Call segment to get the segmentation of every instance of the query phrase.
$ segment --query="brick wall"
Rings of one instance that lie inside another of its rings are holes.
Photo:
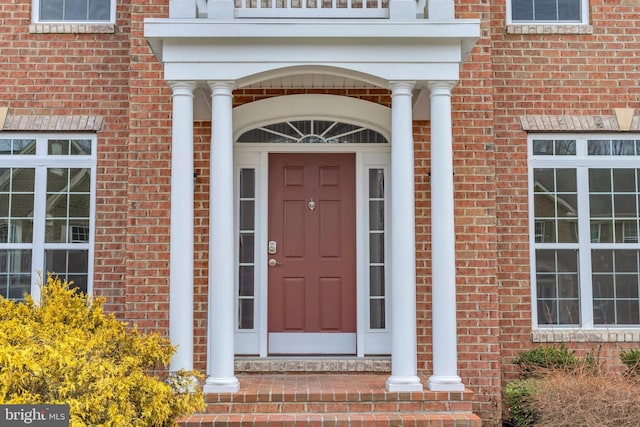
[[[168,1],[157,1],[131,0],[130,100],[128,160],[129,164],[128,176],[127,249],[126,317],[144,330],[153,330],[168,335],[169,317],[169,265],[170,215],[171,138],[171,117],[172,113],[171,90],[163,78],[163,68],[151,51],[143,35],[143,19],[168,16]]]
[[[590,28],[547,27],[538,32],[506,27],[504,2],[491,2],[491,47],[494,73],[493,88],[495,127],[498,253],[500,296],[502,368],[506,379],[515,376],[515,367],[510,363],[518,352],[531,345],[531,308],[528,231],[527,166],[527,134],[522,130],[518,117],[522,115],[613,115],[613,108],[640,108],[640,58],[637,54],[640,47],[640,8],[631,2],[607,2],[596,0],[589,2]],[[616,363],[618,348],[633,344],[603,343],[602,356]],[[599,342],[576,342],[566,344],[582,353],[600,346]],[[569,34],[551,34],[552,30]]]
[[[129,56],[129,22],[128,1],[122,1],[118,8],[115,32],[64,33],[30,32],[31,0],[0,1],[0,106],[8,107],[11,115],[91,115],[104,117],[103,130],[98,135],[97,195],[96,199],[95,294],[106,297],[106,308],[122,315],[124,300],[126,214],[127,198],[127,156],[129,91],[128,84]]]

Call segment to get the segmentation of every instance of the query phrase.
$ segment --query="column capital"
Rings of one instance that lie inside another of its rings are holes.
[[[169,81],[168,84],[173,91],[173,95],[188,95],[193,96],[193,92],[196,87],[195,81]]]
[[[457,83],[457,81],[430,81],[427,85],[431,92],[431,96],[436,95],[450,95],[453,88]]]
[[[222,81],[208,81],[207,83],[212,91],[212,95],[230,95],[235,87],[235,81],[226,81],[220,80]]]
[[[392,92],[392,94],[400,94],[403,92],[411,94],[414,87],[416,83],[415,81],[389,81],[389,88]]]

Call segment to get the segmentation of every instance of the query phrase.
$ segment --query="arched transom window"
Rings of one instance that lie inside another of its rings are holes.
[[[253,143],[257,142],[274,143],[326,143],[333,144],[356,143],[388,143],[387,139],[379,132],[357,125],[334,121],[314,120],[300,120],[283,122],[267,125],[244,132],[237,141],[241,143]]]

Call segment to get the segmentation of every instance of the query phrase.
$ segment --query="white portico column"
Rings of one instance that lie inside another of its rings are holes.
[[[210,198],[209,280],[208,347],[207,379],[204,388],[204,393],[223,392],[237,392],[240,384],[234,374],[234,246],[233,168],[232,82],[209,82],[212,90],[212,124]]]
[[[455,82],[431,82],[429,86],[431,103],[431,206],[432,258],[432,300],[433,374],[428,381],[428,388],[433,391],[461,391],[465,389],[457,372],[456,290],[455,249],[453,168],[451,104],[451,92]]]
[[[193,325],[194,223],[193,175],[194,166],[193,149],[193,92],[196,85],[192,82],[173,82],[169,84],[173,92],[172,154],[171,177],[170,270],[169,334],[171,342],[178,347],[172,359],[170,368],[171,372],[182,369],[193,370]]]
[[[412,89],[415,82],[391,82],[390,86],[392,93],[391,178],[391,287],[392,291],[391,304],[392,354],[392,371],[386,385],[388,391],[422,391],[422,385],[417,374],[416,311],[415,215],[414,198],[414,154],[412,126]]]

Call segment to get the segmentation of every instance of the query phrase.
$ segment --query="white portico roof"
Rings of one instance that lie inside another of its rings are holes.
[[[418,89],[431,80],[458,80],[460,65],[480,35],[479,20],[454,20],[446,22],[434,22],[430,20],[390,21],[385,19],[345,20],[238,19],[225,21],[204,19],[146,19],[145,24],[145,35],[155,53],[164,65],[166,80],[212,81],[227,80],[236,82],[236,87],[255,85],[265,81],[294,81],[307,87],[317,87],[318,78],[292,78],[296,75],[322,75],[323,85],[350,84],[355,81],[385,88],[389,80],[414,80]],[[328,83],[332,79],[336,79],[336,83]]]

